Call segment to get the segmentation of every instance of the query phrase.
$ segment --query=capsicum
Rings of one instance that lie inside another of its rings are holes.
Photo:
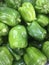
[[[27,33],[25,27],[21,25],[18,25],[14,27],[10,30],[9,35],[9,41],[10,47],[14,49],[17,48],[25,48],[27,45]]]
[[[7,7],[0,7],[0,21],[10,26],[14,26],[20,22],[21,22],[20,16],[19,12],[14,9]]]
[[[33,47],[28,47],[26,50],[26,54],[24,56],[24,60],[26,64],[27,65],[45,65],[47,61],[47,60],[46,56],[42,53],[41,54],[41,50],[40,52],[37,48]]]

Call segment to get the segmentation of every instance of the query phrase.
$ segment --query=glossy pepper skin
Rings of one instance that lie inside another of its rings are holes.
[[[33,47],[28,47],[26,51],[26,54],[24,56],[24,60],[26,64],[27,65],[45,65],[47,61],[47,59],[45,55],[40,52],[37,48]]]
[[[11,54],[7,48],[5,47],[0,47],[0,65],[12,65],[13,58]]]
[[[42,13],[47,14],[49,13],[49,0],[36,0],[36,4],[35,7],[38,13]]]
[[[45,29],[40,26],[37,22],[38,21],[35,21],[33,22],[27,27],[28,31],[29,34],[34,38],[40,41],[44,39],[47,33]]]
[[[20,17],[19,12],[18,12],[15,10],[11,8],[7,7],[0,7],[0,21],[10,26],[14,26],[20,22],[21,22],[21,21]]]
[[[25,48],[27,45],[27,33],[25,27],[21,25],[18,25],[14,27],[10,30],[9,35],[9,41],[10,47],[14,49],[17,48]]]
[[[49,61],[49,41],[45,41],[47,42],[44,42],[42,50],[47,57]]]
[[[28,2],[26,2],[21,5],[23,6],[18,8],[20,9],[18,9],[20,13],[21,14],[23,19],[27,22],[31,22],[36,19],[36,16],[34,8],[32,4]]]
[[[8,26],[5,24],[1,22],[0,23],[0,36],[4,36],[8,34],[9,30]]]
[[[5,0],[5,3],[8,4],[6,5],[15,9],[18,9],[21,5],[21,0]]]

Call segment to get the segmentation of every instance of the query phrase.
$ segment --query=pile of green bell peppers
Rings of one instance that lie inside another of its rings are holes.
[[[49,0],[1,0],[0,3],[0,65],[46,65],[47,63],[48,60],[49,62]]]

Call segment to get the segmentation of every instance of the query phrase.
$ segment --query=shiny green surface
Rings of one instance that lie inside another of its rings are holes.
[[[25,48],[27,45],[27,33],[25,27],[20,25],[18,25],[14,27],[10,30],[9,35],[9,41],[11,48]]]
[[[36,0],[36,4],[35,7],[38,13],[42,13],[47,14],[49,13],[49,0]]]
[[[23,2],[22,7],[19,7],[19,11],[22,16],[23,19],[27,22],[31,22],[36,19],[36,16],[34,8],[31,3],[27,2],[29,3],[24,3]]]
[[[7,7],[0,7],[0,21],[10,26],[14,26],[20,22],[21,22],[20,16],[18,12],[14,9]]]
[[[24,58],[26,65],[45,65],[45,64],[47,61],[47,59],[45,55],[40,52],[37,48],[33,47],[28,47],[26,51],[26,55],[25,53]]]
[[[39,14],[37,18],[38,23],[42,26],[44,27],[48,25],[49,24],[49,20],[47,16],[45,15]]]
[[[12,65],[13,58],[9,51],[6,47],[0,47],[0,65]]]
[[[29,34],[34,38],[38,40],[43,40],[45,38],[46,34],[47,33],[45,29],[40,26],[37,22],[36,20],[35,22],[33,22],[27,27],[28,31]]]
[[[0,65],[48,65],[47,62],[48,60],[49,62],[49,0],[0,0],[1,1],[0,4]]]

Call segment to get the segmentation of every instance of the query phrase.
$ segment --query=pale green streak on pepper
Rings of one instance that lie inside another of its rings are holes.
[[[23,19],[27,22],[31,22],[36,19],[36,16],[34,8],[32,4],[28,2],[27,3],[23,3],[22,6],[23,7],[19,7],[19,11],[22,16]]]
[[[25,27],[20,25],[18,25],[16,26],[10,30],[9,35],[9,39],[10,47],[14,49],[17,48],[25,48],[27,45],[27,33]]]
[[[15,10],[11,8],[5,7],[0,7],[0,21],[4,23],[5,23],[10,26],[14,26],[20,22],[21,22],[21,21],[20,17],[19,12],[18,12]]]
[[[1,22],[0,23],[0,36],[4,36],[8,34],[9,29],[7,25]]]
[[[24,61],[25,61],[27,65],[45,65],[47,61],[47,60],[46,56],[37,49],[38,48],[32,47],[28,47],[26,51],[26,54],[24,56]]]

